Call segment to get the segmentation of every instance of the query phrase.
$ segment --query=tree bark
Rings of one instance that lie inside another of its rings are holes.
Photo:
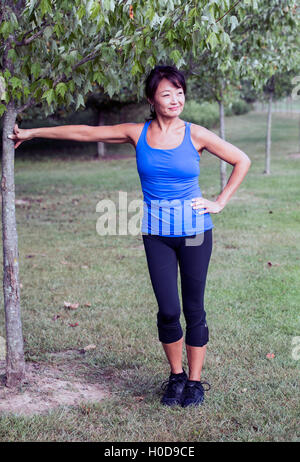
[[[267,126],[266,144],[265,159],[265,167],[264,174],[270,174],[270,166],[271,146],[271,133],[272,113],[272,108],[273,92],[270,92],[269,95],[268,107]]]
[[[3,280],[4,304],[5,314],[6,338],[7,353],[6,354],[6,386],[10,387],[14,387],[22,382],[25,377],[25,364],[23,340],[20,307],[19,267],[18,254],[18,239],[16,225],[15,202],[14,163],[14,142],[6,137],[13,132],[17,112],[13,103],[9,103],[6,111],[3,117],[3,138],[2,171],[1,189],[2,197],[2,226],[3,248],[3,269],[4,273]]]
[[[300,152],[300,114],[299,117],[299,125],[298,123],[299,131],[299,154]]]
[[[218,100],[219,108],[220,127],[220,131],[219,134],[221,138],[225,140],[225,127],[224,110],[224,106],[222,98],[221,100]],[[227,183],[226,167],[226,163],[223,159],[220,162],[220,175],[221,193],[225,187]]]
[[[97,157],[100,158],[105,156],[106,152],[105,148],[105,144],[102,142],[97,142]],[[99,111],[98,120],[98,126],[100,126],[104,125],[104,120],[103,111],[101,110]]]

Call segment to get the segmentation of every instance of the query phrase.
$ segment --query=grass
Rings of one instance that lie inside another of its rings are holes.
[[[58,364],[65,358],[51,354],[94,344],[98,347],[82,356],[75,353],[69,361],[76,374],[92,382],[104,381],[112,392],[110,399],[91,405],[88,413],[84,406],[61,407],[45,415],[30,417],[0,416],[0,441],[145,441],[149,442],[246,441],[299,441],[299,362],[292,357],[292,339],[299,335],[300,217],[299,178],[300,160],[287,155],[298,150],[297,120],[274,113],[273,119],[271,176],[263,176],[266,117],[262,114],[250,113],[242,116],[226,118],[227,139],[245,151],[252,160],[251,169],[238,191],[220,214],[212,215],[214,244],[208,275],[205,300],[210,339],[203,376],[212,386],[202,407],[193,409],[165,408],[160,405],[160,384],[168,377],[169,369],[157,336],[156,323],[157,306],[149,277],[141,236],[99,236],[96,232],[97,213],[96,205],[99,200],[110,197],[118,205],[118,191],[126,191],[129,200],[142,198],[134,157],[102,162],[91,161],[83,155],[72,162],[56,158],[34,161],[18,158],[15,163],[16,179],[16,198],[28,200],[29,205],[17,206],[17,221],[19,241],[22,316],[27,360]],[[201,160],[200,184],[204,198],[214,198],[219,192],[219,164],[217,158],[205,152]],[[63,308],[64,301],[79,302],[79,309],[67,311]],[[0,322],[0,335],[4,336],[4,317],[2,308]],[[276,355],[272,360],[265,357],[269,353]],[[68,324],[77,322],[79,326],[72,328]]]

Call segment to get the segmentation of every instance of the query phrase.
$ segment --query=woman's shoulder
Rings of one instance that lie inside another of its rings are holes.
[[[137,144],[143,129],[145,124],[145,122],[140,122],[136,123],[130,123],[126,124],[128,133],[132,141],[132,145],[133,144],[135,148]]]
[[[216,139],[216,134],[212,131],[208,129],[203,126],[193,123],[191,123],[190,128],[191,138],[193,143],[198,151],[199,152],[203,150],[208,144]]]
[[[199,151],[203,148],[204,144],[205,141],[211,132],[203,126],[190,122],[190,131],[192,140],[197,150]]]
[[[203,133],[208,130],[205,127],[198,124],[192,122],[188,122],[188,123],[190,126],[192,131],[196,134],[198,133],[199,134]]]

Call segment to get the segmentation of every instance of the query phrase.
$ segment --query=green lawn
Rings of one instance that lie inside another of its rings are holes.
[[[92,161],[83,156],[73,162],[56,158],[36,161],[16,159],[16,198],[29,201],[28,205],[17,205],[17,219],[19,243],[22,316],[27,360],[58,364],[68,361],[77,375],[93,382],[104,382],[112,392],[109,399],[91,405],[88,414],[81,406],[61,407],[44,415],[30,417],[0,416],[0,441],[169,441],[299,441],[299,360],[292,358],[293,338],[300,335],[299,301],[300,259],[300,159],[287,156],[298,151],[298,120],[277,114],[273,115],[271,176],[264,176],[264,142],[266,115],[252,112],[243,116],[226,118],[227,139],[245,151],[252,160],[251,170],[235,195],[219,215],[212,215],[214,244],[208,275],[205,300],[210,339],[203,377],[212,385],[202,408],[164,408],[160,403],[162,381],[168,378],[169,368],[157,337],[156,318],[157,306],[149,277],[141,236],[99,236],[96,232],[97,213],[96,205],[99,200],[109,198],[118,203],[118,191],[127,191],[129,200],[143,199],[134,157],[102,162]],[[219,192],[219,163],[216,157],[205,152],[201,160],[200,186],[204,197],[213,199]],[[82,348],[95,343],[97,348],[84,355],[54,356],[50,353]],[[64,301],[79,302],[79,308],[73,311],[63,309]],[[3,306],[0,321],[0,335],[5,336]],[[268,352],[276,355],[271,359],[267,359]],[[77,323],[78,327],[71,328],[68,323]],[[62,315],[54,322],[53,317],[58,314]]]

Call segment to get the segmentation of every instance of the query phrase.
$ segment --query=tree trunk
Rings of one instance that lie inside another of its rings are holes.
[[[221,138],[225,140],[225,127],[224,110],[224,106],[223,101],[222,99],[218,101],[219,107],[220,128],[220,132],[219,133]],[[227,183],[226,167],[226,163],[223,159],[220,162],[220,173],[221,193],[225,187]]]
[[[266,141],[265,162],[265,168],[264,173],[266,174],[270,174],[270,159],[271,139],[271,133],[272,113],[272,106],[273,92],[270,92],[269,97],[268,108],[267,129]]]
[[[106,152],[105,148],[105,144],[102,142],[97,142],[97,157],[100,158],[105,156]],[[98,120],[98,126],[100,126],[104,125],[104,120],[103,111],[101,110],[99,111]]]
[[[300,152],[300,114],[299,116],[299,154]]]
[[[3,248],[3,269],[4,273],[3,282],[6,335],[6,344],[7,348],[6,359],[6,386],[13,387],[21,383],[25,377],[25,365],[20,306],[19,268],[18,255],[18,239],[16,226],[15,203],[14,164],[14,142],[6,137],[13,132],[17,113],[14,107],[13,103],[9,103],[6,111],[3,117],[3,141],[1,190],[2,194],[2,226]]]

